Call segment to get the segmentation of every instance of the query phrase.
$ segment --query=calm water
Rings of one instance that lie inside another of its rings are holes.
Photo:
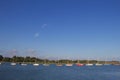
[[[48,67],[46,65],[46,67],[41,65],[37,67],[34,66],[29,64],[30,65],[24,66],[22,66],[18,64],[17,66],[11,66],[10,63],[6,63],[1,65],[0,66],[0,80],[120,80],[120,66],[101,66],[97,67],[93,66],[89,67],[88,66],[78,67],[74,65],[75,66],[69,67],[64,66],[60,67],[56,67],[55,65],[52,65]]]

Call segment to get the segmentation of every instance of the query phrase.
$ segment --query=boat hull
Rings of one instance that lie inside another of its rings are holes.
[[[84,64],[77,63],[76,66],[84,66]]]
[[[112,65],[110,64],[104,64],[104,65],[108,66],[106,65]]]
[[[56,64],[56,66],[62,66],[62,64]]]
[[[95,64],[95,66],[102,66],[104,64]]]
[[[67,66],[73,66],[73,64],[64,64]]]
[[[93,66],[93,64],[86,64],[86,66]]]
[[[39,64],[35,63],[37,64],[33,64],[33,66],[39,66]]]
[[[24,63],[20,64],[23,66],[26,66],[28,64],[22,64]]]
[[[49,64],[43,64],[43,66],[49,66]]]
[[[15,66],[17,64],[15,63],[11,63],[11,65]]]

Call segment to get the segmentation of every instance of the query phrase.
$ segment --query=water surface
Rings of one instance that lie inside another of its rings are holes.
[[[60,67],[54,66],[56,65],[45,66],[39,65],[41,66],[34,66],[31,64],[30,64],[26,66],[22,66],[18,64],[15,66],[11,66],[10,63],[5,63],[1,65],[0,66],[0,80],[120,80],[120,66],[107,65],[105,66],[92,66],[88,67],[88,66],[79,67],[74,65],[74,66],[70,67],[64,66]]]

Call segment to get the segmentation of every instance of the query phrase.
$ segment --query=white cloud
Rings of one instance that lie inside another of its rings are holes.
[[[8,57],[12,57],[16,55],[19,55],[19,51],[17,49],[13,49],[11,50],[3,50],[2,53],[3,51],[3,56]]]
[[[37,31],[34,35],[35,38],[39,37],[39,33]],[[43,29],[48,25],[46,24],[44,24],[40,27]]]
[[[34,35],[36,38],[39,37],[39,33],[35,33],[35,35]]]
[[[44,28],[48,25],[46,24],[44,24],[40,27],[43,28]]]

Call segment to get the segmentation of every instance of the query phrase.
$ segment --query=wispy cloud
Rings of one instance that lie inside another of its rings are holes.
[[[32,49],[28,49],[26,52],[28,54],[30,55],[28,56],[36,56],[36,50]]]
[[[28,49],[27,51],[28,53],[32,53],[32,54],[36,52],[34,49]]]
[[[34,37],[37,37],[35,38],[39,37],[39,33],[38,32],[34,34]]]
[[[35,38],[39,37],[39,32],[36,32],[34,35]],[[46,24],[44,24],[40,27],[43,29],[48,25]]]
[[[5,50],[0,50],[0,55],[6,52],[5,51]]]
[[[14,49],[10,50],[8,50],[7,53],[11,56],[17,55],[19,52],[18,50]]]
[[[15,55],[19,55],[19,51],[15,49],[11,49],[13,50],[0,50],[0,55],[2,55],[6,57],[11,57]]]
[[[43,28],[44,28],[48,25],[46,24],[44,24],[40,27]]]

